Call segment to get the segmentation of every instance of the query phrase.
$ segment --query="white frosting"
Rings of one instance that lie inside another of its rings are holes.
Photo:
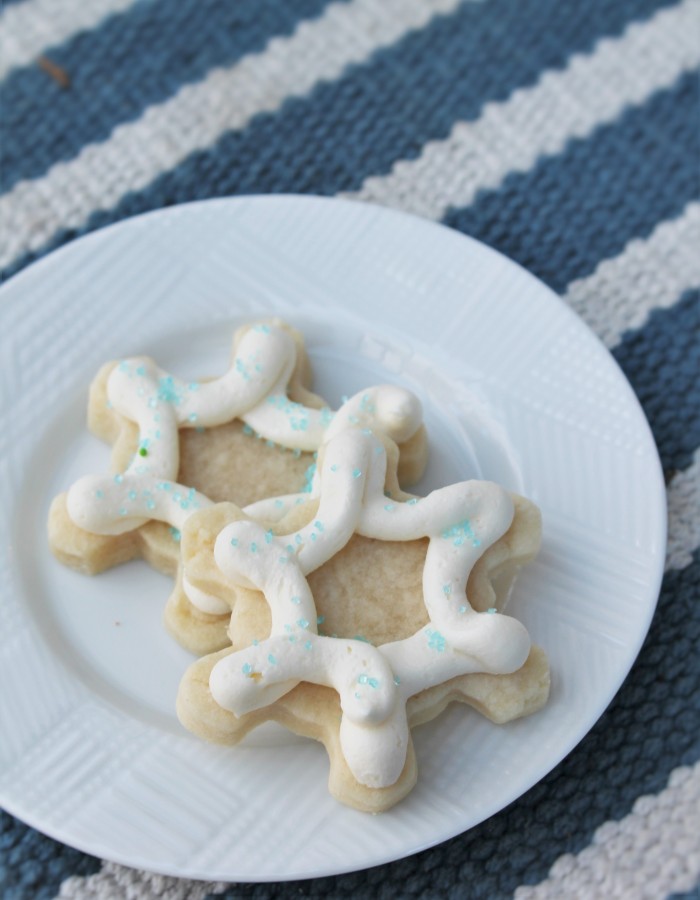
[[[399,442],[408,439],[420,427],[422,416],[419,400],[407,391],[391,386],[372,387],[345,402],[337,414],[327,408],[319,410],[288,400],[288,385],[296,364],[296,344],[286,329],[269,324],[255,324],[243,335],[229,371],[217,380],[187,382],[167,373],[148,358],[130,358],[119,363],[110,374],[107,386],[108,403],[118,412],[139,425],[139,448],[127,470],[116,475],[87,476],[77,481],[68,491],[67,506],[70,518],[85,531],[101,534],[120,534],[137,528],[153,519],[170,523],[176,540],[187,517],[196,510],[211,504],[210,500],[193,489],[174,482],[179,468],[179,428],[213,427],[239,418],[259,436],[290,449],[314,452],[328,436],[348,428],[377,427]],[[184,581],[184,589],[191,602],[203,612],[221,614],[229,611],[228,605]],[[252,515],[282,516],[286,510],[283,501],[267,501],[245,509]],[[289,500],[308,499],[308,492]]]
[[[342,750],[352,772],[361,783],[374,787],[393,785],[404,767],[408,739],[406,700],[415,693],[453,677],[472,672],[509,673],[521,667],[529,654],[530,642],[526,629],[518,621],[495,612],[477,613],[466,600],[466,581],[475,562],[509,528],[514,512],[511,498],[500,486],[487,482],[465,482],[435,491],[425,498],[399,502],[385,498],[386,453],[380,441],[370,432],[353,428],[338,431],[326,444],[320,476],[320,502],[314,521],[292,535],[276,536],[251,521],[238,521],[225,527],[215,541],[215,560],[230,581],[262,590],[272,611],[271,636],[218,662],[211,673],[210,688],[216,703],[238,715],[269,705],[304,680],[336,688],[343,712],[340,734]],[[423,591],[430,622],[408,639],[374,647],[363,641],[319,636],[315,606],[305,576],[325,562],[346,544],[353,533],[383,540],[411,540],[427,536],[429,543],[423,575]]]

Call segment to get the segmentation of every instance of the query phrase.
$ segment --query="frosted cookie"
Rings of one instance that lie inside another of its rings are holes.
[[[49,543],[59,561],[91,575],[136,557],[143,557],[162,572],[177,575],[179,604],[184,586],[179,573],[179,542],[182,526],[192,512],[226,498],[246,508],[263,498],[291,491],[306,497],[313,493],[314,455],[335,421],[348,416],[360,423],[385,424],[402,444],[402,474],[408,482],[421,476],[427,456],[427,442],[417,402],[407,391],[371,388],[346,402],[337,415],[306,389],[310,367],[298,332],[275,320],[241,328],[235,334],[231,365],[227,373],[218,379],[186,382],[160,369],[150,358],[134,358],[104,366],[91,388],[88,415],[90,430],[113,444],[113,475],[85,476],[53,501],[49,515]],[[166,613],[166,623],[185,646],[199,653],[219,645],[192,643],[182,617],[171,623]],[[200,604],[187,609],[189,620],[221,621],[221,610]],[[394,420],[399,410],[399,428]]]
[[[389,808],[413,788],[417,772],[409,729],[436,716],[452,699],[469,703],[497,723],[540,709],[548,696],[549,676],[545,655],[531,644],[525,627],[502,612],[517,568],[535,556],[540,542],[540,518],[535,505],[489,482],[463,481],[419,498],[397,491],[388,499],[384,493],[395,458],[388,441],[363,429],[340,429],[319,451],[318,500],[285,508],[277,522],[261,525],[230,504],[209,507],[190,518],[182,536],[186,575],[204,596],[216,597],[231,606],[230,646],[195,663],[183,677],[178,696],[178,713],[184,726],[211,742],[236,743],[259,724],[271,720],[325,744],[330,760],[329,790],[342,803],[374,813]]]

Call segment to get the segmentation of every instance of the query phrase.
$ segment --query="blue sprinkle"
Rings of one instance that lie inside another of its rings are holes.
[[[307,619],[301,618],[297,620],[297,624],[300,628],[305,629],[309,627],[309,622]]]
[[[295,595],[291,597],[291,602],[296,605],[298,605],[302,602],[300,597]]]
[[[273,654],[269,654],[268,656],[268,660],[271,665],[275,665],[277,664],[277,660]]]
[[[299,534],[298,533],[295,537],[295,541],[297,545],[301,545],[303,540],[301,535]]]
[[[99,489],[95,491],[95,496],[99,499],[105,498],[104,497],[104,491],[100,489]]]
[[[260,324],[253,327],[253,330],[259,333],[269,334],[271,330],[269,325],[264,324]]]
[[[408,501],[407,500],[407,505],[411,505],[412,506],[417,504],[419,499],[420,498],[413,498]]]
[[[452,592],[452,585],[450,584],[444,584],[442,588],[443,592],[446,596],[449,596]]]
[[[179,530],[173,527],[170,528],[170,533],[172,538],[175,542],[179,542],[181,539],[181,534]]]
[[[459,611],[462,615],[463,614],[467,611],[467,606],[463,606],[460,606]]]
[[[120,508],[119,511],[119,515],[122,516],[126,516],[127,514],[127,510],[124,508]]]
[[[134,500],[136,500],[138,496],[137,492],[134,490],[129,490],[128,495],[129,499]]]
[[[257,551],[257,544],[254,542],[253,541],[250,545],[250,549],[251,553],[256,553]]]
[[[252,667],[249,663],[245,663],[242,667],[242,672],[247,675],[248,674],[252,671]]]
[[[316,541],[317,537],[316,533],[314,532],[312,532],[310,536],[311,541],[314,542]]]
[[[369,395],[366,394],[361,397],[360,409],[365,412],[370,413],[375,413],[375,406],[371,401]]]
[[[196,422],[198,417],[196,413],[193,412],[189,414],[188,419],[191,422]]]
[[[156,504],[154,500],[150,499],[148,499],[146,505],[149,510],[152,510],[156,508]]]
[[[368,683],[371,688],[376,689],[379,687],[379,683],[378,679],[372,677],[368,679]]]
[[[235,538],[232,538],[230,542],[231,546],[236,547],[238,546],[238,539],[234,537]]]
[[[253,434],[253,430],[251,426],[245,423],[242,430],[245,435],[251,435]]]
[[[385,504],[384,509],[387,511],[392,511],[395,507],[393,503],[387,503],[389,504]]]
[[[444,652],[446,648],[446,639],[437,631],[426,630],[426,634],[428,637],[428,646],[440,653]]]
[[[114,479],[115,483],[120,484],[123,482],[123,475],[121,474],[115,474]]]
[[[248,381],[250,380],[250,376],[244,363],[240,358],[236,358],[235,363],[235,367],[237,372],[242,376],[243,380]]]
[[[322,624],[325,620],[325,616],[321,615],[317,616],[317,623],[318,625]]]
[[[136,368],[135,372],[138,376],[143,377],[146,375],[146,371],[145,366],[141,365],[140,365]]]
[[[269,529],[265,534],[265,540],[267,544],[271,543],[273,539],[273,533],[271,529]]]
[[[294,546],[290,544],[289,543],[286,547],[286,549],[290,554],[294,554]]]
[[[331,465],[330,469],[332,472],[336,472],[338,469],[338,465],[336,464],[332,464],[334,465]]]
[[[176,385],[172,376],[164,376],[159,379],[158,386],[158,399],[176,406],[180,404],[182,398],[181,394]]]
[[[319,520],[316,520],[314,523],[315,528],[320,532],[324,532],[324,527],[323,523]]]
[[[488,614],[495,614],[497,611],[497,609],[495,608],[488,608],[487,611]]]
[[[358,683],[363,684],[367,684],[368,682],[368,677],[367,675],[363,673],[357,679]]]
[[[310,650],[313,648],[313,644],[311,640],[307,640],[304,645],[305,649]]]
[[[361,470],[359,468],[355,468],[352,473],[353,478],[359,478],[362,474]]]
[[[283,508],[284,506],[284,502],[280,499],[278,499],[274,501],[274,506],[277,508]]]
[[[298,459],[301,455],[301,450],[298,448],[294,448],[293,451],[293,456]]]
[[[301,493],[307,493],[311,492],[313,479],[317,468],[315,463],[308,467],[305,473],[305,483],[302,488]]]
[[[198,390],[199,388],[199,383],[195,382],[191,382],[188,386],[189,391],[194,392]]]
[[[401,681],[400,677],[397,675],[395,675],[393,679],[395,685],[400,685]]]

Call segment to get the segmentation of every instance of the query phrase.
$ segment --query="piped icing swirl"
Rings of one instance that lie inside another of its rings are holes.
[[[276,536],[252,521],[238,521],[225,527],[217,537],[214,554],[217,565],[230,581],[262,590],[270,607],[272,620],[270,637],[219,661],[211,671],[210,692],[218,704],[238,715],[269,705],[304,680],[336,688],[343,713],[339,737],[345,758],[357,781],[374,788],[394,784],[404,767],[408,742],[406,700],[415,693],[456,676],[473,672],[510,673],[524,665],[531,645],[526,629],[514,619],[496,612],[476,613],[466,598],[467,577],[477,560],[510,526],[514,513],[512,500],[506,490],[490,482],[467,481],[437,490],[424,498],[398,502],[386,498],[383,491],[387,464],[384,446],[369,430],[345,429],[330,438],[324,449],[320,474],[320,502],[314,520],[293,534]],[[424,600],[430,622],[407,639],[375,647],[363,641],[319,636],[315,605],[305,576],[338,552],[354,533],[381,540],[402,541],[430,538],[423,575]]]

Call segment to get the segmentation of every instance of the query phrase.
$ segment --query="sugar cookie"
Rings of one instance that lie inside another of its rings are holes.
[[[399,801],[415,784],[416,770],[409,728],[436,716],[451,699],[463,699],[499,723],[534,711],[546,701],[549,679],[545,654],[531,646],[527,631],[518,621],[502,613],[516,570],[536,554],[540,538],[540,515],[532,503],[488,482],[463,482],[440,489],[421,499],[396,490],[387,498],[385,485],[395,483],[396,452],[385,435],[345,424],[333,430],[319,452],[317,499],[302,503],[283,498],[278,520],[260,524],[231,504],[215,505],[191,515],[182,534],[185,576],[204,598],[217,599],[231,608],[230,647],[196,662],[183,677],[178,697],[178,713],[184,725],[207,740],[234,744],[259,723],[272,720],[325,744],[331,762],[330,790],[341,802],[376,813]],[[276,508],[274,499],[257,507],[257,513]]]
[[[87,421],[92,432],[113,444],[112,475],[83,477],[53,502],[49,515],[49,543],[58,560],[90,575],[137,557],[143,557],[162,572],[176,576],[175,602],[168,603],[165,622],[181,643],[196,652],[208,652],[225,643],[225,611],[184,582],[179,571],[179,542],[182,526],[192,512],[220,500],[231,500],[247,509],[267,498],[291,492],[294,497],[312,495],[315,449],[346,420],[387,429],[401,445],[400,475],[408,484],[421,476],[427,458],[427,441],[419,404],[407,391],[387,386],[362,391],[335,412],[307,389],[311,369],[299,333],[277,319],[240,328],[235,335],[229,372],[217,379],[186,382],[162,370],[149,358],[133,358],[103,367],[91,387]],[[197,635],[218,633],[218,642],[202,642]],[[184,615],[171,616],[175,608]]]

